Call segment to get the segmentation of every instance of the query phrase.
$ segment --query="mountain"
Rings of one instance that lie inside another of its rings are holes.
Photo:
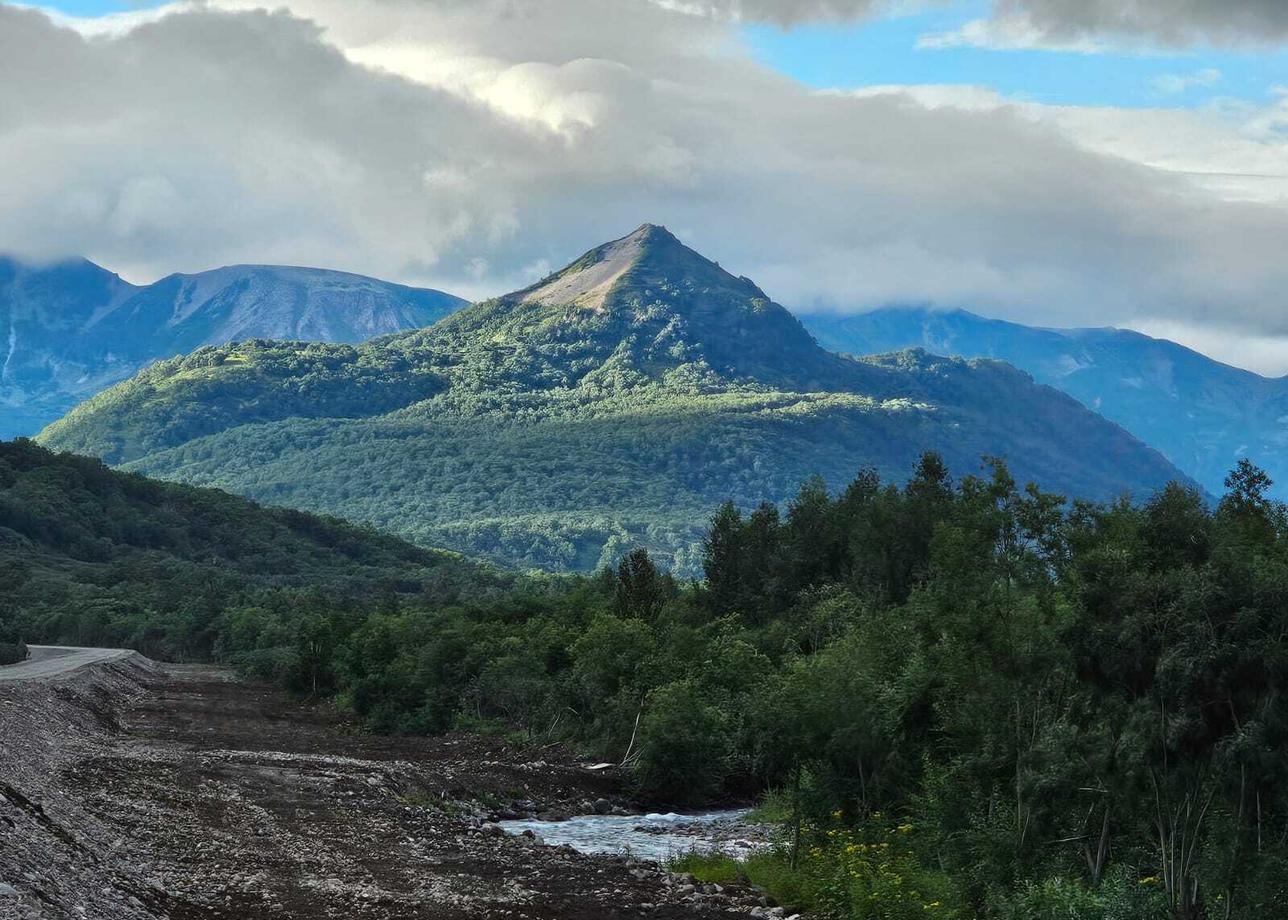
[[[583,571],[612,560],[629,545],[646,544],[683,572],[698,571],[703,522],[726,497],[742,505],[787,500],[812,473],[839,487],[868,465],[894,481],[905,477],[922,451],[937,449],[957,475],[979,470],[981,454],[1005,455],[1017,477],[1074,495],[1105,499],[1127,490],[1143,494],[1183,475],[1153,450],[1068,397],[999,362],[939,358],[917,350],[857,361],[823,350],[792,315],[747,279],[733,276],[656,226],[645,225],[628,236],[595,248],[559,272],[522,291],[468,307],[427,328],[355,346],[252,342],[207,348],[156,365],[82,405],[39,436],[50,447],[97,455],[125,468],[371,523],[429,545],[449,546],[515,565]]]
[[[255,603],[277,590],[311,590],[332,598],[369,598],[387,593],[413,594],[440,602],[501,592],[514,584],[513,576],[450,554],[428,550],[352,524],[289,510],[265,508],[222,492],[157,481],[108,469],[98,460],[50,452],[27,440],[0,442],[0,581],[4,586],[0,632],[17,627],[27,637],[78,644],[122,644],[185,657],[208,657],[218,615],[232,603]],[[295,636],[263,633],[259,638],[274,644],[291,644]],[[255,639],[243,626],[242,640]]]
[[[1110,328],[1048,329],[989,319],[962,310],[938,311],[921,308],[890,308],[852,316],[812,315],[801,319],[823,345],[840,352],[864,354],[916,347],[938,354],[1003,360],[1031,374],[1038,381],[1062,390],[1153,446],[1212,493],[1221,494],[1225,477],[1240,457],[1251,457],[1281,485],[1279,496],[1288,496],[1288,378],[1271,379],[1216,361],[1183,346],[1132,331]]]
[[[140,288],[83,259],[35,267],[0,256],[0,328],[5,356],[0,368],[0,438],[35,433],[83,399],[127,377],[153,361],[186,353],[201,346],[255,338],[268,338],[353,343],[430,324],[465,303],[439,291],[412,288],[340,272],[276,266],[234,266],[193,275],[176,274]]]

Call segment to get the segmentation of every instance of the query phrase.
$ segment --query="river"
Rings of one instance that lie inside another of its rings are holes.
[[[706,852],[716,850],[735,856],[742,856],[770,845],[771,827],[746,823],[747,809],[684,815],[674,813],[621,816],[607,815],[586,815],[559,821],[521,819],[498,822],[508,834],[518,835],[530,830],[549,845],[567,845],[585,853],[626,855],[660,862],[693,850]]]

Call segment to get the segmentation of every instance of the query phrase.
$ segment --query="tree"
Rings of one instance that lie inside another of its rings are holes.
[[[621,560],[618,568],[615,589],[615,602],[618,615],[625,617],[633,617],[651,621],[657,617],[667,600],[674,592],[674,586],[670,580],[670,576],[659,573],[646,549],[638,547]]]
[[[706,597],[711,608],[718,614],[735,612],[742,595],[743,563],[743,527],[742,516],[732,501],[726,501],[717,512],[703,546],[703,569],[706,576]]]

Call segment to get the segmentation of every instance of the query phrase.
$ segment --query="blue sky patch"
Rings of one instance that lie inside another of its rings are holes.
[[[1050,104],[1138,107],[1195,107],[1224,96],[1263,101],[1276,86],[1288,84],[1288,54],[1262,51],[1242,53],[1222,50],[1113,52],[1086,53],[1046,50],[997,50],[973,47],[917,48],[920,37],[954,31],[987,12],[987,4],[969,3],[926,13],[845,25],[813,24],[787,30],[761,25],[746,26],[742,33],[749,50],[758,60],[807,84],[822,88],[849,88],[886,84],[939,84],[983,86],[1028,101]]]

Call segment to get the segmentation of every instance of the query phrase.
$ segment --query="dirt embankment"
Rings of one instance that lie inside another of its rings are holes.
[[[530,839],[499,836],[485,822],[499,811],[580,812],[593,800],[616,798],[611,777],[589,772],[556,751],[527,751],[483,738],[394,739],[360,736],[328,708],[301,706],[269,688],[238,682],[217,668],[160,666],[138,658],[90,666],[55,680],[0,684],[0,917],[107,920],[285,918],[609,920],[628,917],[711,918],[769,914],[752,890],[703,891],[649,864],[544,846]]]

